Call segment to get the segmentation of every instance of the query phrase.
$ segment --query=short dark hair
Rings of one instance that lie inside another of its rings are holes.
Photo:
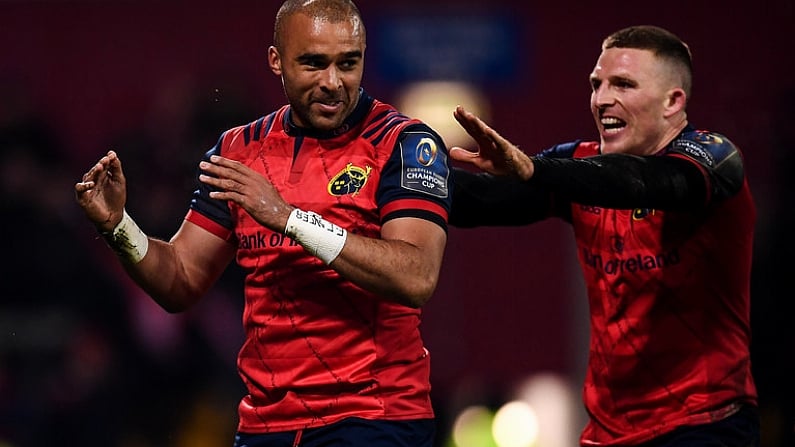
[[[281,6],[277,13],[274,26],[273,42],[275,47],[280,50],[282,49],[283,24],[285,19],[297,13],[302,13],[314,18],[321,18],[326,19],[333,23],[341,22],[354,17],[358,19],[364,32],[364,26],[359,9],[351,0],[286,0]]]
[[[668,30],[653,25],[640,25],[625,28],[615,32],[605,38],[602,44],[602,50],[613,48],[626,48],[647,50],[652,51],[654,55],[670,63],[679,68],[682,76],[682,87],[689,98],[692,87],[692,56],[688,45],[677,36]]]

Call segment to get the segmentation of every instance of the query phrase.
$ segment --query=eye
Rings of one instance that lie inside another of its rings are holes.
[[[601,84],[601,81],[597,79],[591,79],[590,82],[592,90],[598,90]]]
[[[299,63],[304,66],[315,69],[321,69],[326,67],[329,63],[328,59],[324,57],[316,55],[305,55],[298,58]]]
[[[306,65],[313,68],[323,68],[328,65],[327,64],[326,62],[319,59],[310,59],[305,62],[305,66]]]
[[[628,89],[633,88],[637,86],[637,83],[631,80],[632,79],[622,78],[618,78],[613,81],[613,82],[616,87],[622,89]]]
[[[356,68],[359,62],[359,59],[346,59],[342,61],[337,65],[343,70],[348,71],[352,70]]]

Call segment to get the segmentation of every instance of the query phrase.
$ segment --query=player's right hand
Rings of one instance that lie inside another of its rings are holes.
[[[533,175],[534,167],[531,159],[515,145],[503,137],[495,130],[486,124],[478,117],[459,105],[454,112],[454,117],[462,127],[475,141],[478,145],[478,151],[474,152],[460,147],[451,147],[449,153],[451,159],[471,164],[482,170],[492,174],[514,176],[527,181]]]
[[[120,159],[114,151],[110,151],[84,174],[81,181],[75,184],[75,193],[77,202],[81,207],[90,221],[95,225],[100,232],[109,232],[120,222],[123,215],[126,198],[126,180],[123,173]]]

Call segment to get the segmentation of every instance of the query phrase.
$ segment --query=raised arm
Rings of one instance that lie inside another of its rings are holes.
[[[147,237],[123,208],[126,202],[126,182],[120,160],[115,152],[110,151],[91,168],[75,186],[76,199],[88,218],[96,227],[119,257],[123,266],[132,279],[162,307],[169,312],[177,312],[188,308],[204,295],[221,274],[234,256],[234,246],[193,224],[186,221],[169,242]]]

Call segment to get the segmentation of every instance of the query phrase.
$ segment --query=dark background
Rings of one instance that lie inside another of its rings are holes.
[[[74,203],[73,184],[110,147],[120,152],[130,185],[128,209],[148,234],[168,239],[185,215],[197,162],[224,129],[253,120],[284,103],[281,85],[265,65],[277,1],[5,1],[0,1],[0,128],[3,260],[0,293],[0,441],[15,446],[49,445],[61,441],[69,445],[172,446],[231,445],[241,386],[233,366],[241,338],[239,273],[232,269],[198,307],[185,314],[168,315],[155,306],[125,276]],[[786,179],[795,148],[795,3],[786,0],[756,2],[728,1],[712,7],[691,2],[460,1],[403,1],[396,5],[361,0],[359,4],[368,27],[367,65],[363,85],[371,94],[390,103],[397,100],[397,92],[416,76],[395,63],[404,50],[399,39],[385,40],[395,23],[428,23],[428,33],[457,31],[464,41],[473,36],[451,26],[451,17],[497,24],[511,40],[484,50],[498,59],[484,69],[481,53],[455,61],[457,77],[478,87],[488,98],[491,124],[531,154],[560,141],[597,137],[588,108],[590,88],[586,79],[598,55],[601,40],[612,31],[633,24],[655,24],[670,29],[689,43],[694,54],[695,84],[688,117],[695,126],[724,133],[742,148],[759,213],[753,283],[753,364],[759,389],[765,447],[793,446],[795,333],[789,312],[793,213],[793,192]],[[587,349],[587,310],[567,226],[551,221],[520,229],[452,230],[438,293],[425,309],[422,331],[433,360],[434,397],[444,438],[455,413],[467,404],[499,405],[527,375],[556,372],[578,391]],[[430,52],[417,65],[431,68],[441,55]]]

